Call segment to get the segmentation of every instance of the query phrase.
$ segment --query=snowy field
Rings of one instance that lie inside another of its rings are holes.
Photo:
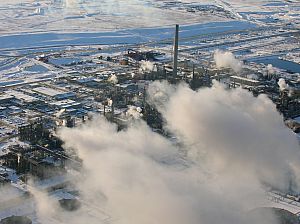
[[[169,26],[177,23],[181,24],[202,23],[233,20],[248,20],[252,22],[262,24],[269,21],[276,20],[295,23],[299,16],[300,3],[298,1],[270,0],[193,0],[177,0],[173,1],[159,0],[56,0],[11,0],[11,1],[0,1],[0,20],[1,22],[0,33],[41,32],[50,31],[62,32],[109,31],[121,29],[148,27],[158,27]]]
[[[172,1],[158,0],[44,0],[13,0],[0,2],[0,49],[5,49],[47,46],[89,44],[126,44],[153,41],[173,37],[173,25],[177,23],[186,27],[181,31],[181,36],[188,36],[234,30],[241,30],[261,26],[273,26],[284,27],[288,25],[297,27],[299,22],[300,3],[295,1],[273,0],[252,0],[248,1],[236,0],[178,0]]]
[[[145,27],[164,26],[176,23],[193,23],[201,21],[207,22],[225,20],[224,15],[214,15],[214,13],[200,15],[195,13],[187,13],[183,10],[184,4],[180,3],[173,5],[165,5],[163,1],[133,0],[40,0],[13,0],[8,2],[1,1],[0,6],[1,33],[29,32],[46,31],[61,31],[65,32],[110,30],[140,27]],[[209,4],[209,1],[201,1],[201,4]]]
[[[4,35],[0,36],[0,50],[15,49],[21,48],[36,47],[61,46],[73,45],[90,45],[95,44],[99,45],[112,44],[134,44],[154,41],[158,41],[166,39],[173,38],[174,32],[174,27],[166,27],[164,28],[141,28],[111,31],[67,33],[56,32],[36,33],[21,33],[12,35]],[[181,38],[189,37],[202,34],[213,34],[219,32],[224,32],[234,30],[244,30],[256,27],[256,25],[245,21],[228,21],[224,22],[214,22],[203,24],[199,24],[185,25],[181,26],[180,33]]]
[[[234,15],[220,7],[215,10],[214,1],[203,1],[197,3],[174,1],[170,2],[166,1],[132,0],[106,0],[102,1],[91,0],[13,0],[8,3],[0,1],[0,49],[45,46],[51,46],[71,44],[92,44],[96,43],[103,44],[124,44],[151,41],[164,38],[170,38],[173,34],[173,30],[164,28],[178,23],[182,25],[212,23],[217,25],[203,27],[201,28],[210,30],[223,28],[226,30],[234,28],[231,24],[226,25],[218,22],[232,22],[234,19]],[[194,31],[199,31],[200,27],[191,27]],[[197,11],[189,11],[195,9],[196,6]]]

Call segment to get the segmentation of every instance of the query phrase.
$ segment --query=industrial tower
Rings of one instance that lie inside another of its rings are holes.
[[[180,25],[176,24],[175,35],[174,41],[173,56],[173,77],[176,77],[177,75],[178,59],[178,50],[179,34],[179,26]]]

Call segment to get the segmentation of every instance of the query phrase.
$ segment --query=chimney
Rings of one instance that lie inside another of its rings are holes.
[[[115,107],[114,99],[113,99],[111,107],[111,110],[112,118],[114,118],[115,110],[114,111]]]
[[[193,64],[192,69],[192,78],[194,81],[195,77],[195,64]]]
[[[177,72],[178,56],[178,49],[179,33],[179,26],[180,25],[176,24],[175,37],[174,42],[173,57],[173,76],[175,77],[177,76]]]

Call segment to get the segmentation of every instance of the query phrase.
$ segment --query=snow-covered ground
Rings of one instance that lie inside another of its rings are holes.
[[[247,20],[261,24],[265,21],[259,19],[277,19],[292,22],[299,18],[300,3],[296,2],[280,0],[250,0],[246,1],[238,0],[179,0],[175,1],[143,0],[50,0],[11,0],[11,1],[0,1],[0,20],[1,22],[0,33],[39,32],[51,31],[70,32],[98,31],[122,29],[142,27],[159,27],[172,25],[176,23],[183,24],[202,23],[240,19]]]
[[[177,0],[173,1],[161,0],[38,0],[12,0],[10,1],[0,1],[0,49],[45,46],[69,45],[78,44],[92,44],[97,43],[101,44],[134,43],[173,37],[173,29],[168,29],[176,23],[187,26],[180,32],[182,36],[195,35],[219,31],[237,30],[251,28],[250,23],[254,26],[277,26],[282,27],[298,25],[300,16],[300,3],[295,1],[273,0],[252,0],[248,1],[236,0]]]
[[[30,34],[24,33],[4,35],[0,36],[0,50],[21,48],[36,47],[56,46],[79,45],[100,44],[98,45],[107,44],[133,44],[153,41],[157,41],[173,37],[174,33],[174,27],[162,27],[160,28],[143,28],[127,29],[115,31],[84,32],[65,33],[61,32],[33,33]],[[227,21],[223,22],[212,22],[204,24],[201,23],[181,26],[180,31],[180,37],[188,37],[203,34],[212,34],[218,32],[224,32],[234,30],[243,30],[255,27],[257,25],[244,21]]]
[[[1,24],[0,33],[32,32],[49,30],[69,31],[88,31],[111,30],[138,27],[146,27],[163,26],[178,23],[187,23],[203,21],[204,22],[225,20],[219,16],[212,13],[208,18],[206,14],[203,16],[197,14],[175,9],[169,9],[162,6],[160,1],[134,0],[101,0],[103,1],[91,0],[86,1],[80,0],[22,0],[13,0],[8,2],[0,1],[0,18]],[[210,1],[201,1],[201,4],[210,3]]]

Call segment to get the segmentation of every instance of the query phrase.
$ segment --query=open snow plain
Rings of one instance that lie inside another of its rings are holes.
[[[299,19],[300,3],[296,1],[272,0],[253,0],[249,1],[233,0],[178,0],[172,1],[158,0],[45,0],[13,0],[0,2],[0,49],[64,45],[93,44],[97,43],[103,44],[133,43],[157,40],[172,37],[172,29],[160,29],[164,27],[169,27],[177,23],[181,25],[191,25],[188,32],[184,35],[195,35],[213,33],[213,29],[217,31],[240,30],[251,28],[255,26],[298,26]]]

